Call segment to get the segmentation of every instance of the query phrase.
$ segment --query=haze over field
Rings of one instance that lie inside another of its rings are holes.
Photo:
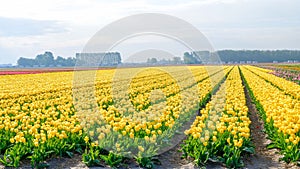
[[[300,18],[298,10],[300,6],[300,2],[296,0],[285,1],[283,0],[265,0],[261,1],[257,0],[198,0],[182,1],[157,1],[143,0],[123,1],[117,0],[112,2],[91,0],[87,1],[83,0],[69,0],[65,1],[53,0],[39,1],[35,0],[23,1],[11,0],[2,2],[0,8],[0,63],[16,63],[18,58],[22,56],[32,58],[45,51],[52,51],[55,56],[74,57],[76,52],[80,52],[89,39],[99,30],[104,26],[118,19],[135,14],[150,12],[168,14],[183,19],[197,27],[209,40],[216,50],[223,49],[299,49],[300,33]],[[174,45],[170,45],[170,41],[164,38],[147,36],[142,38],[133,38],[114,48],[125,56],[132,51],[138,51],[142,48],[144,49],[151,48],[172,50],[178,56],[182,56],[185,49]]]

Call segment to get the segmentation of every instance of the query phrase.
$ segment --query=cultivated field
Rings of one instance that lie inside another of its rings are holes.
[[[49,167],[48,161],[57,157],[64,157],[80,159],[81,167],[90,166],[125,168],[133,168],[134,164],[140,167],[148,168],[181,167],[179,161],[183,161],[191,167],[218,165],[218,167],[238,168],[247,166],[264,167],[278,162],[278,168],[289,166],[295,167],[300,158],[300,88],[298,79],[281,77],[275,72],[279,69],[269,69],[252,66],[170,66],[166,67],[131,68],[83,71],[59,70],[48,71],[44,70],[25,71],[9,70],[0,71],[0,161],[3,166],[20,167],[29,166],[42,168]],[[256,166],[252,164],[255,154],[262,158],[266,158],[264,165]],[[271,149],[275,149],[283,163],[270,158]],[[292,71],[300,81],[299,71],[293,67]],[[170,160],[167,164],[168,158],[179,158],[177,162]],[[280,70],[289,70],[280,66]],[[261,143],[264,139],[268,143]]]

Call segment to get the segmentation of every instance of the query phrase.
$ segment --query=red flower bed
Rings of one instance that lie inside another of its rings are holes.
[[[57,72],[72,71],[74,70],[69,68],[67,69],[40,69],[24,70],[0,70],[0,75],[11,75],[26,74],[33,74],[44,73]]]

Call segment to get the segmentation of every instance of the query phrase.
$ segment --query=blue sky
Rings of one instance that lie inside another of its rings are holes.
[[[20,56],[33,58],[38,54],[48,51],[53,52],[55,56],[74,57],[76,52],[80,52],[91,37],[104,26],[118,19],[135,14],[150,12],[166,14],[180,18],[192,24],[200,30],[209,40],[216,50],[221,49],[300,49],[300,17],[299,13],[300,1],[294,0],[188,0],[168,0],[164,1],[154,0],[135,0],[131,1],[123,0],[102,1],[96,0],[46,0],[42,1],[36,0],[19,1],[17,0],[1,1],[0,12],[0,63],[15,63]],[[144,41],[133,40],[116,49],[125,50],[142,43],[146,43],[144,38]],[[162,43],[159,45],[163,47],[169,43]],[[182,51],[178,51],[176,55],[180,55]]]

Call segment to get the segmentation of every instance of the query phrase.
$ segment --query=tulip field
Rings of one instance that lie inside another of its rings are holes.
[[[264,67],[271,70],[270,73],[276,76],[283,78],[287,80],[292,81],[298,84],[300,84],[300,65],[273,65],[269,66],[262,66]]]
[[[204,166],[210,162],[218,162],[229,168],[239,168],[244,166],[243,156],[247,154],[255,154],[255,144],[252,138],[256,136],[251,130],[252,123],[248,115],[252,113],[247,104],[246,90],[248,91],[262,121],[264,126],[264,133],[271,142],[267,145],[267,149],[277,149],[282,155],[282,160],[288,163],[300,162],[300,84],[274,75],[273,70],[247,65],[227,65],[225,66],[175,66],[94,70],[66,71],[39,71],[28,73],[24,71],[0,72],[0,161],[2,165],[12,167],[20,167],[23,161],[30,161],[31,167],[42,168],[47,167],[47,160],[58,157],[64,157],[73,158],[75,154],[80,155],[82,163],[88,166],[108,166],[116,168],[122,168],[128,159],[134,160],[140,167],[149,168],[155,168],[155,157],[172,148],[172,144],[180,144],[180,151],[182,158],[187,159],[197,166]],[[178,142],[173,142],[177,138]]]

